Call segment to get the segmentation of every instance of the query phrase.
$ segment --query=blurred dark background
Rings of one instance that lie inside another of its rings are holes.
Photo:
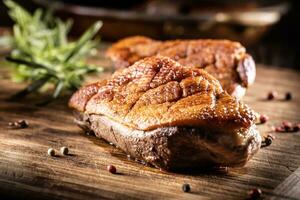
[[[298,56],[300,52],[300,42],[299,38],[300,34],[300,2],[296,0],[271,0],[266,1],[218,0],[135,0],[128,1],[120,0],[100,1],[86,0],[14,0],[33,12],[36,7],[50,8],[54,9],[56,14],[63,19],[70,18],[74,18],[74,26],[71,33],[76,36],[89,26],[94,21],[98,19],[103,20],[104,25],[100,33],[103,40],[112,41],[131,35],[145,35],[159,39],[190,38],[225,38],[239,41],[246,46],[257,62],[269,65],[292,68],[300,70],[300,60]],[[12,23],[7,15],[6,9],[1,0],[0,5],[0,27],[10,27]]]

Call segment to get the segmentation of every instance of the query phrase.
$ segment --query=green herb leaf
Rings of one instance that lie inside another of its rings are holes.
[[[71,58],[76,56],[76,55],[84,45],[88,43],[99,30],[102,26],[102,22],[99,21],[94,24],[81,36],[79,40],[75,45],[74,47],[69,53],[65,60],[65,62],[68,62]]]
[[[54,17],[50,11],[43,12],[40,8],[31,14],[19,5],[11,0],[5,0],[4,3],[9,9],[8,14],[15,23],[13,27],[13,36],[10,40],[13,49],[10,56],[6,59],[12,64],[14,70],[11,76],[20,81],[28,81],[34,83],[44,77],[49,77],[44,85],[53,85],[55,89],[52,97],[56,99],[63,90],[72,90],[79,87],[84,79],[84,75],[102,71],[101,67],[90,66],[85,64],[85,59],[97,45],[98,41],[92,39],[102,26],[101,20],[94,24],[76,41],[69,42],[67,37],[72,25],[71,19],[65,22],[59,19]],[[26,95],[33,90],[27,90]]]

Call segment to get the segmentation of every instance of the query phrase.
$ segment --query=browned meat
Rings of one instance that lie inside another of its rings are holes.
[[[107,56],[110,57],[115,64],[116,68],[121,68],[130,66],[135,62],[143,58],[155,55],[160,55],[168,57],[186,66],[202,68],[219,80],[223,88],[230,94],[240,99],[245,93],[246,88],[254,82],[256,72],[255,71],[255,64],[251,56],[247,54],[244,47],[240,43],[227,40],[176,40],[163,42],[150,39],[150,38],[139,36],[135,36],[124,39],[116,43],[109,48],[107,52]]]
[[[129,67],[118,71],[108,80],[83,87],[72,96],[69,105],[80,113],[77,118],[77,122],[86,128],[93,130],[97,136],[115,144],[128,154],[137,159],[167,170],[182,168],[190,168],[213,164],[232,166],[243,166],[260,148],[261,138],[254,124],[255,116],[253,111],[244,104],[227,94],[216,79],[201,69],[189,67],[185,67],[169,58],[160,56],[142,59]]]

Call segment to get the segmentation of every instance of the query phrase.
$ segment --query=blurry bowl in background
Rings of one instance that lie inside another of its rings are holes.
[[[50,0],[33,0],[37,5],[54,9],[57,15],[63,18],[73,18],[75,22],[73,30],[73,34],[80,34],[90,26],[95,20],[102,20],[104,25],[100,32],[103,39],[110,40],[115,40],[129,36],[136,35],[143,35],[159,39],[196,38],[224,38],[239,41],[245,45],[251,45],[258,41],[261,37],[269,28],[280,20],[281,16],[287,12],[288,8],[288,3],[279,1],[269,1],[263,4],[253,1],[249,2],[239,1],[196,1],[193,0],[181,1],[156,0],[135,2],[127,5],[123,2],[121,6],[114,0],[110,1],[109,6],[102,5],[99,7],[100,2],[87,0],[83,1],[77,0],[76,3],[65,0],[56,1]]]

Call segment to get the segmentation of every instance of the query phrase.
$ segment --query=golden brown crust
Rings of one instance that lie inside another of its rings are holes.
[[[243,91],[254,82],[255,76],[255,64],[251,56],[247,54],[244,47],[240,43],[227,40],[212,40],[208,39],[204,40],[177,40],[162,42],[153,40],[149,38],[140,36],[136,36],[127,38],[126,38],[116,43],[109,48],[106,55],[111,58],[117,68],[122,68],[130,66],[135,62],[146,57],[157,55],[166,56],[186,66],[198,67],[204,69],[219,80],[223,88],[230,94],[235,94],[237,98],[243,95],[241,92],[237,93],[238,90],[243,89]],[[240,87],[237,90],[236,87]]]
[[[169,58],[160,56],[155,56],[138,61],[130,67],[116,72],[109,80],[84,87],[74,94],[70,101],[70,106],[80,111],[90,114],[104,115],[124,125],[140,130],[152,130],[159,127],[178,126],[205,126],[210,124],[217,128],[218,126],[225,127],[229,130],[237,128],[249,128],[253,123],[255,117],[254,112],[245,105],[223,91],[218,81],[206,72],[198,68],[185,67]]]
[[[147,52],[146,50],[141,52],[138,55],[134,49],[138,49],[139,47],[143,48],[143,46],[147,46],[151,44],[155,41],[151,39],[146,37],[140,36],[133,36],[135,37],[131,37],[123,39],[116,43],[110,48],[108,50],[106,53],[106,56],[110,57],[113,61],[117,68],[123,68],[127,67],[131,65],[135,62],[145,57],[149,56],[154,55],[154,52]]]
[[[85,86],[74,93],[69,101],[69,107],[70,107],[82,112],[85,111],[85,107],[88,100],[98,92],[99,87],[100,87],[105,84],[106,84],[106,80],[104,80],[99,82],[98,82]]]

